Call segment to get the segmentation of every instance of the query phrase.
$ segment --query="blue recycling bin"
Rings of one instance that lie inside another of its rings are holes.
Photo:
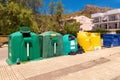
[[[106,47],[110,48],[111,47],[120,46],[120,34],[104,34],[103,37],[103,46]]]

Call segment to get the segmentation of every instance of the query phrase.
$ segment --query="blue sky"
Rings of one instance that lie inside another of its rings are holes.
[[[73,12],[80,10],[81,10],[88,4],[95,5],[103,7],[107,7],[116,8],[120,8],[120,0],[61,0],[63,4],[65,9],[68,13]],[[43,0],[44,4],[45,4],[44,8],[48,10],[48,7],[50,0]],[[55,2],[58,0],[54,0]]]

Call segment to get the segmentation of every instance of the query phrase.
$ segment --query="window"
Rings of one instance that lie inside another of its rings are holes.
[[[99,22],[99,18],[95,18],[93,21],[93,23],[98,23]]]
[[[109,21],[113,21],[117,20],[117,16],[115,15],[109,17]]]

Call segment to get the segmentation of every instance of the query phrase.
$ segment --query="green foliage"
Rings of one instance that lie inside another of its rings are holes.
[[[116,33],[120,34],[120,30],[116,30]]]
[[[34,13],[40,13],[40,9],[38,9],[44,6],[44,4],[42,0],[10,0],[13,1],[17,3],[21,6],[25,7],[32,10]]]
[[[64,34],[72,34],[76,36],[79,31],[80,23],[79,22],[69,23],[66,22],[64,28],[65,31]]]
[[[58,0],[56,8],[56,14],[58,14],[58,16],[61,16],[64,11],[63,5],[61,1],[62,0]]]
[[[52,17],[47,15],[43,16],[36,16],[34,15],[35,20],[34,18],[34,20],[38,23],[38,27],[39,31],[37,32],[41,33],[47,31],[56,31],[56,28],[58,24],[57,23]]]
[[[2,3],[2,0],[0,0],[0,3]]]
[[[89,18],[91,18],[91,14],[87,13],[81,13],[81,15],[83,15]]]
[[[61,17],[62,19],[62,14],[64,11],[63,5],[61,1],[62,0],[58,0],[56,8],[56,19],[60,26]]]
[[[88,32],[95,32],[103,34],[106,33],[111,32],[105,29],[97,28],[98,29],[87,31]]]
[[[51,0],[50,4],[49,5],[49,11],[52,16],[55,12],[55,5],[54,7],[55,3],[53,0]]]
[[[45,14],[43,15],[36,14],[38,9],[38,7],[42,7],[44,4],[43,5],[42,0],[9,0],[9,4],[3,5],[1,1],[0,6],[0,34],[5,34],[3,35],[10,34],[13,32],[18,31],[20,26],[29,26],[32,30],[33,31],[37,33],[41,33],[47,31],[54,31],[59,32],[63,34],[71,34],[76,35],[76,34],[79,30],[80,23],[77,23],[75,22],[71,24],[66,22],[65,25],[63,25],[61,24],[62,20],[62,16],[64,11],[63,5],[61,1],[62,0],[58,0],[57,5],[56,3],[56,7],[54,6],[55,4],[53,0],[51,0],[51,2],[49,6],[50,15],[51,13],[52,15],[53,16],[47,15],[46,14],[46,13],[45,9],[44,12]]]
[[[13,2],[9,3],[8,5],[4,6],[1,4],[0,5],[0,30],[1,34],[5,34],[3,35],[8,34],[9,34],[18,30],[19,30],[19,27],[22,26],[22,25],[31,27],[33,31],[37,31],[37,26],[36,22],[33,21],[32,11],[28,10],[25,8],[24,8]]]

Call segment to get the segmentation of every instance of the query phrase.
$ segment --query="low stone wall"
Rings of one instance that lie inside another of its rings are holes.
[[[7,43],[8,41],[8,36],[6,35],[0,35],[0,47],[2,47],[2,45]]]

